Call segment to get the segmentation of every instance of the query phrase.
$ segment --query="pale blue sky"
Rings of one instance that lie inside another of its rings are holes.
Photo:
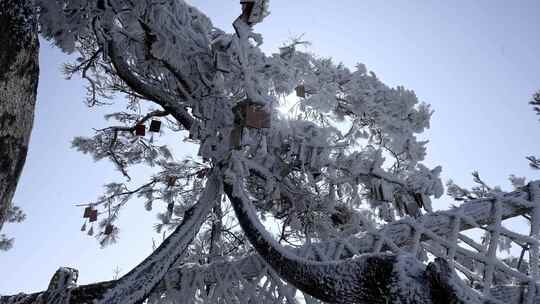
[[[364,63],[389,85],[402,85],[415,91],[420,99],[431,104],[435,111],[431,128],[424,136],[430,139],[427,164],[432,165],[442,164],[444,180],[451,178],[464,185],[471,185],[470,172],[478,169],[486,181],[509,188],[506,178],[511,173],[540,179],[540,173],[529,169],[523,157],[540,152],[539,123],[527,102],[534,91],[540,88],[540,60],[536,57],[539,52],[540,2],[535,0],[522,1],[466,0],[453,1],[299,0],[293,1],[271,0],[272,15],[256,29],[265,36],[264,51],[274,50],[290,37],[302,34],[313,43],[310,50],[322,56],[331,56],[351,67],[358,62]],[[140,202],[134,201],[121,217],[122,234],[119,244],[101,250],[96,241],[79,231],[82,224],[81,211],[74,204],[92,200],[101,193],[103,184],[121,178],[108,162],[95,163],[92,159],[70,149],[70,142],[73,136],[90,134],[92,128],[104,127],[103,110],[86,108],[82,102],[85,93],[82,82],[77,80],[65,81],[60,72],[61,64],[67,57],[43,42],[41,54],[41,76],[35,125],[27,162],[15,199],[27,211],[28,219],[22,224],[6,226],[6,233],[17,238],[14,250],[0,254],[0,293],[30,292],[46,288],[52,274],[59,266],[70,266],[80,269],[80,283],[111,279],[116,265],[125,273],[151,252],[153,238],[160,238],[151,230],[155,213],[147,213]],[[189,1],[207,13],[217,26],[231,31],[230,24],[239,13],[238,0],[198,0]],[[139,169],[136,180],[142,180],[148,173]],[[436,207],[444,208],[448,202],[435,202]]]

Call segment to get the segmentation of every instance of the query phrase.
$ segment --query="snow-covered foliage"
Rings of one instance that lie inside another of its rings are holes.
[[[106,185],[104,194],[95,201],[82,206],[97,214],[88,217],[81,229],[97,236],[101,244],[105,245],[115,240],[120,230],[116,223],[122,207],[135,198],[142,198],[148,211],[158,203],[163,205],[157,230],[172,228],[183,220],[185,211],[202,191],[207,172],[212,168],[231,168],[234,157],[234,173],[239,180],[245,180],[246,191],[257,198],[257,211],[281,224],[280,241],[296,244],[347,236],[358,232],[359,218],[374,220],[363,225],[376,226],[406,216],[420,216],[422,207],[431,212],[430,196],[439,198],[443,192],[439,168],[429,169],[423,165],[427,142],[416,137],[428,127],[432,111],[428,105],[420,102],[413,92],[402,87],[390,88],[360,63],[352,70],[327,58],[320,58],[297,49],[302,43],[294,41],[274,54],[264,54],[259,48],[264,39],[252,29],[269,14],[268,0],[242,1],[242,14],[234,23],[235,33],[227,33],[214,27],[205,15],[184,1],[140,1],[40,0],[40,20],[43,33],[67,53],[78,53],[78,59],[64,68],[68,76],[79,74],[88,81],[87,105],[103,106],[115,101],[111,98],[120,93],[127,97],[126,110],[108,115],[117,124],[95,130],[94,136],[74,138],[73,147],[97,160],[110,159],[128,180]],[[228,213],[214,212],[191,247],[185,260],[202,261],[218,245],[222,254],[237,255],[246,252],[242,237]],[[157,119],[167,120],[159,134],[167,134],[199,145],[198,159],[178,162],[173,157],[176,151],[160,143],[160,138],[146,135],[149,126]],[[147,184],[137,185],[130,183],[130,167],[138,165],[156,167]],[[295,99],[294,115],[281,115],[279,109],[291,99]],[[230,210],[228,200],[223,200],[220,210]],[[305,94],[290,97],[301,86]]]
[[[534,294],[521,289],[517,284],[529,284],[537,280],[530,274],[527,254],[514,258],[500,258],[494,249],[501,247],[501,237],[514,244],[537,246],[537,240],[529,236],[528,232],[518,233],[509,230],[501,225],[503,219],[534,214],[540,197],[537,196],[540,184],[534,181],[514,192],[467,201],[453,209],[427,214],[417,221],[407,218],[393,222],[380,229],[375,229],[346,238],[340,238],[309,244],[300,248],[288,248],[290,253],[284,253],[290,257],[300,257],[305,260],[332,263],[351,257],[360,257],[366,253],[389,251],[404,254],[426,250],[432,255],[447,260],[449,265],[460,272],[470,286],[474,286],[477,290],[471,290],[459,282],[453,282],[455,289],[470,300],[464,303],[478,303],[482,294],[492,302],[519,303],[520,299]],[[295,294],[295,290],[287,289],[271,268],[254,253],[239,259],[233,259],[205,265],[186,265],[172,271],[166,281],[166,300],[193,298],[201,303],[215,303],[217,298],[231,302],[258,299],[263,303],[282,303],[280,299],[286,299],[286,303],[298,303],[290,296]],[[491,238],[482,244],[467,236],[466,230],[472,226],[486,231]],[[486,280],[497,286],[493,288],[485,284]],[[538,296],[531,302],[536,303]],[[400,269],[405,271],[409,268],[405,267]],[[161,303],[156,299],[153,303]],[[206,294],[205,290],[213,291]],[[226,279],[219,279],[226,275]]]
[[[533,108],[537,115],[540,115],[540,91],[539,91],[534,94],[532,99],[529,103],[534,106],[533,107]],[[531,168],[536,169],[540,169],[540,159],[534,156],[528,156],[527,159],[529,160],[529,164]]]
[[[446,259],[448,278],[457,269],[478,292],[463,286],[461,279],[446,282],[448,288],[474,304],[487,299],[495,301],[491,294],[493,284],[527,284],[527,300],[531,304],[540,278],[538,239],[540,235],[539,184],[512,175],[510,179],[516,191],[511,194],[487,185],[476,172],[472,174],[476,185],[470,190],[448,182],[448,194],[464,204],[451,210],[434,212],[430,198],[442,196],[441,167],[427,168],[423,163],[428,142],[418,138],[428,126],[433,111],[409,89],[388,87],[362,64],[349,68],[298,49],[306,43],[298,38],[271,55],[261,52],[262,36],[253,30],[269,13],[269,0],[242,0],[242,14],[233,22],[235,34],[216,29],[203,13],[182,0],[38,0],[42,33],[66,52],[78,54],[76,62],[64,66],[67,76],[78,74],[88,81],[87,105],[108,106],[118,94],[126,97],[125,110],[113,112],[105,116],[115,124],[96,130],[92,136],[74,138],[72,147],[98,160],[109,159],[126,179],[105,185],[104,193],[91,203],[81,205],[86,219],[81,230],[97,237],[102,247],[116,241],[121,230],[116,223],[124,206],[134,199],[143,200],[146,210],[158,212],[157,233],[173,232],[151,256],[92,300],[97,303],[139,303],[153,291],[150,303],[165,303],[176,298],[210,303],[260,300],[262,294],[267,303],[296,303],[294,286],[327,301],[346,303],[362,297],[359,274],[377,272],[364,262],[371,258],[393,265],[389,276],[393,282],[386,299],[397,297],[417,300],[425,295],[424,285],[413,283],[423,281],[424,263],[435,257]],[[47,292],[69,301],[76,271],[62,268]],[[175,150],[163,143],[161,135],[199,145],[198,157],[177,161]],[[530,234],[513,232],[502,225],[504,219],[523,215],[530,223]],[[135,186],[129,175],[133,166],[153,167],[147,181]],[[509,251],[516,245],[523,247],[520,258],[499,259],[499,251]],[[461,232],[472,227],[485,232],[480,243]],[[268,233],[258,217],[279,226],[279,232]],[[437,264],[425,271],[439,276],[445,265]],[[7,220],[20,221],[25,217],[15,208]],[[238,266],[243,261],[255,261],[244,274]],[[1,235],[0,248],[9,247],[10,241]],[[540,99],[537,93],[531,103],[537,112]],[[537,158],[529,157],[532,167],[539,167]],[[250,297],[231,296],[233,289]],[[168,271],[174,262],[182,265],[176,270]],[[248,240],[261,256],[254,256]],[[244,232],[239,229],[232,208]]]
[[[235,33],[227,33],[213,26],[208,17],[183,0],[116,0],[39,0],[42,32],[66,52],[78,54],[76,62],[65,65],[67,75],[79,74],[88,81],[87,105],[106,106],[119,94],[126,96],[125,111],[110,113],[107,117],[114,125],[98,129],[89,137],[79,137],[73,140],[74,148],[99,160],[109,159],[127,180],[107,184],[103,195],[85,207],[83,230],[96,235],[102,246],[114,242],[121,230],[116,224],[122,208],[133,199],[141,198],[147,211],[159,209],[157,231],[162,232],[184,224],[193,205],[208,189],[209,171],[221,182],[234,184],[235,193],[244,203],[255,201],[250,220],[258,223],[257,212],[265,219],[280,225],[276,240],[260,225],[254,227],[274,248],[286,243],[297,249],[316,243],[346,240],[360,236],[369,238],[369,252],[392,251],[403,255],[408,249],[423,255],[447,250],[446,259],[465,263],[460,258],[474,258],[485,263],[484,292],[488,291],[499,271],[496,253],[502,236],[533,244],[533,237],[517,237],[503,229],[501,222],[507,211],[501,204],[502,190],[488,187],[475,172],[476,187],[470,191],[449,182],[448,193],[458,200],[486,199],[493,206],[496,228],[491,228],[487,251],[469,256],[456,246],[462,226],[483,227],[485,223],[461,213],[433,214],[431,199],[442,197],[441,167],[429,168],[423,164],[428,142],[418,138],[428,127],[433,111],[410,90],[386,85],[362,63],[351,69],[328,58],[321,58],[297,48],[305,43],[296,40],[270,55],[260,50],[263,39],[253,28],[269,14],[268,0],[242,0],[242,13],[234,23]],[[180,261],[201,264],[217,261],[228,261],[248,254],[250,249],[232,214],[230,197],[223,196],[210,213],[198,213],[205,223],[192,226],[190,232],[201,230]],[[174,156],[177,151],[163,143],[157,133],[198,145],[198,156],[178,162]],[[130,167],[141,166],[154,167],[147,183],[135,186],[130,180]],[[405,231],[409,234],[396,240],[387,232]],[[454,242],[446,241],[437,231],[449,232]],[[149,262],[162,258],[171,263],[171,256],[162,253]],[[107,299],[117,299],[121,293],[114,291]],[[524,180],[513,178],[514,185],[524,185]],[[281,110],[292,103],[287,116]],[[186,239],[174,238],[186,248]],[[480,211],[475,216],[486,216],[485,207]],[[425,212],[429,214],[423,220],[416,220]],[[148,292],[146,284],[140,293]],[[528,204],[521,198],[518,204]]]
[[[15,206],[11,206],[7,211],[6,217],[6,221],[9,223],[19,223],[25,220],[26,216],[25,214],[19,207]],[[9,238],[4,234],[0,234],[0,251],[4,250],[5,251],[11,249],[13,245],[13,238]]]
[[[532,99],[530,102],[531,105],[533,105],[533,108],[535,112],[539,115],[540,115],[540,91],[539,91],[534,94]]]
[[[263,37],[253,32],[253,26],[268,14],[268,1],[245,1],[243,13],[235,23],[236,34],[228,34],[214,27],[206,16],[184,1],[120,1],[57,0],[40,2],[42,31],[66,52],[76,52],[80,55],[75,63],[65,65],[68,75],[78,73],[89,81],[87,104],[104,105],[112,102],[111,96],[122,92],[127,98],[126,111],[108,114],[109,119],[117,121],[119,125],[98,129],[93,137],[78,137],[72,142],[75,148],[98,159],[110,159],[129,180],[129,167],[140,164],[158,167],[159,173],[145,185],[132,191],[122,182],[107,188],[107,193],[91,205],[104,208],[100,214],[102,228],[115,221],[121,207],[135,194],[170,204],[179,193],[197,187],[190,183],[192,175],[182,173],[182,164],[172,165],[174,152],[153,137],[138,136],[137,127],[143,125],[147,128],[151,120],[161,117],[170,121],[161,133],[176,132],[183,129],[189,132],[187,140],[199,144],[200,170],[214,166],[226,160],[231,147],[242,150],[246,170],[242,174],[250,179],[250,191],[260,199],[259,210],[270,214],[285,223],[284,231],[292,237],[326,238],[341,233],[344,223],[335,220],[340,210],[369,210],[386,222],[407,214],[418,216],[419,206],[431,211],[430,196],[441,197],[443,189],[439,176],[441,168],[429,169],[421,164],[426,152],[426,141],[417,140],[417,135],[428,127],[432,111],[428,105],[419,102],[414,92],[401,87],[389,88],[361,63],[352,70],[329,59],[299,51],[297,40],[286,47],[289,52],[266,55],[259,48]],[[244,102],[248,108],[260,103],[263,115],[271,116],[270,129],[243,128],[234,109]],[[277,110],[299,86],[304,86],[305,96],[296,98],[294,117],[283,117]],[[166,180],[176,176],[180,187],[172,195]],[[148,101],[162,108],[141,113]],[[177,223],[173,217],[161,215],[162,224]],[[384,193],[383,198],[375,193],[373,183]],[[185,133],[176,133],[182,138]]]

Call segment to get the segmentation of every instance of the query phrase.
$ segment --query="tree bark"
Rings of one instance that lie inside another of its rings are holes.
[[[0,232],[8,217],[8,212],[11,208],[13,196],[26,159],[31,131],[32,130],[38,82],[39,68],[38,58],[39,44],[37,33],[37,26],[33,2],[29,0],[0,0],[0,151]]]

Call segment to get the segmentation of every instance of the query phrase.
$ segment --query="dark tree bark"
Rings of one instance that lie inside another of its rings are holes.
[[[4,223],[9,220],[8,216],[15,190],[25,162],[33,122],[39,71],[38,55],[39,45],[33,0],[0,0],[0,232]]]

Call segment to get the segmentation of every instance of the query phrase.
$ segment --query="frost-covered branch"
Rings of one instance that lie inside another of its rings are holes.
[[[143,302],[149,294],[162,279],[173,264],[179,259],[195,237],[210,211],[220,196],[221,190],[220,180],[214,175],[209,178],[204,191],[201,195],[199,201],[186,211],[183,221],[175,230],[155,251],[136,267],[118,280],[75,287],[66,288],[62,296],[65,304],[74,303],[84,303],[133,304]],[[34,303],[47,303],[49,295],[47,291],[28,295],[0,296],[0,303],[5,304]]]
[[[364,254],[351,259],[341,261],[323,262],[304,259],[285,249],[268,235],[265,229],[259,221],[249,198],[241,189],[243,182],[236,177],[230,168],[226,175],[224,188],[232,204],[238,219],[248,239],[265,261],[283,278],[304,292],[330,303],[370,303],[384,298],[386,302],[399,303],[411,303],[415,302],[424,303],[438,303],[441,299],[451,300],[460,303],[480,303],[476,296],[466,290],[464,286],[457,287],[460,280],[451,270],[443,273],[439,270],[433,270],[436,264],[429,266],[425,275],[420,262],[415,257],[397,256],[380,253],[376,254]],[[431,289],[426,289],[425,282],[431,284]],[[430,277],[438,272],[437,279]],[[443,296],[437,291],[444,291]],[[455,289],[447,289],[452,285]],[[446,264],[446,269],[450,269]]]
[[[529,103],[533,106],[533,110],[535,111],[537,115],[540,115],[540,91],[539,91],[534,94],[532,99]],[[534,156],[528,156],[527,159],[529,162],[530,167],[534,169],[540,169],[540,159]]]
[[[127,115],[113,116],[125,125],[98,130],[93,138],[75,138],[74,147],[99,159],[109,159],[127,176],[129,167],[138,164],[169,166],[172,153],[142,136],[133,136],[129,131],[151,114],[140,114],[143,102],[155,104],[175,119],[175,124],[189,132],[189,141],[199,145],[200,164],[207,169],[217,166],[227,168],[233,165],[247,192],[256,199],[255,208],[266,216],[282,220],[285,242],[314,242],[347,237],[360,231],[410,215],[419,216],[422,209],[432,212],[430,197],[440,197],[443,192],[439,166],[431,169],[423,165],[427,142],[418,140],[416,136],[430,126],[431,108],[418,100],[413,92],[402,87],[389,88],[361,64],[351,70],[330,60],[296,50],[299,44],[295,42],[275,54],[266,55],[260,49],[263,37],[253,29],[268,13],[268,0],[242,0],[242,15],[234,22],[235,34],[229,34],[215,28],[205,15],[182,0],[134,1],[41,0],[40,4],[43,33],[67,52],[77,51],[79,64],[71,71],[82,73],[90,82],[91,99],[110,97],[117,93],[127,94]],[[146,186],[133,191],[119,183],[109,185],[111,192],[102,200],[115,218],[121,206],[137,193],[151,201],[158,199],[167,203],[168,214],[160,214],[161,226],[173,227],[180,222],[171,216],[184,207],[175,205],[178,199],[183,202],[190,189],[196,195],[207,174],[202,174],[196,183],[186,175],[163,171]],[[210,231],[219,232],[207,224],[185,260],[194,260],[217,247],[204,241]],[[288,102],[283,98],[297,92],[294,118],[278,115],[278,107]],[[234,249],[236,231],[228,231],[221,240],[232,240],[222,248]],[[371,219],[361,226],[355,225],[361,216]],[[243,248],[226,252],[232,255],[241,253]],[[211,241],[220,238],[210,233]]]
[[[193,119],[183,108],[177,105],[173,98],[162,93],[160,89],[153,88],[149,85],[139,80],[130,70],[128,66],[125,62],[125,59],[121,57],[118,47],[113,40],[111,41],[109,47],[111,60],[120,78],[128,84],[129,88],[133,90],[146,98],[155,102],[171,113],[185,129],[189,130],[191,128]]]
[[[448,236],[451,232],[453,214],[463,214],[469,218],[474,219],[475,226],[463,221],[460,231],[464,231],[482,225],[489,225],[493,223],[491,198],[483,198],[468,201],[457,207],[448,211],[439,211],[421,217],[419,223],[427,230],[429,230],[440,236]],[[358,236],[351,236],[345,239],[336,239],[311,245],[318,248],[313,252],[323,252],[327,251],[331,252],[333,248],[337,248],[344,241],[350,244],[354,250],[348,249],[343,251],[339,259],[344,259],[349,258],[358,253],[367,253],[372,251],[377,239],[374,235],[369,234]],[[529,201],[529,188],[534,187],[540,189],[539,182],[533,182],[526,187],[504,195],[504,198],[508,199],[508,204],[503,204],[502,217],[504,219],[511,218],[529,213],[532,208],[540,203],[540,201]],[[405,219],[388,224],[380,230],[389,240],[398,246],[405,246],[411,242],[414,235],[413,230],[414,223],[407,219]],[[213,265],[205,266],[200,269],[194,271],[204,271],[205,280],[209,282],[215,282],[215,272],[220,273],[222,268],[227,266],[223,262],[219,262]],[[257,263],[247,262],[244,259],[255,259],[258,257],[253,256],[249,256],[234,262],[241,271],[246,273],[246,278],[256,274],[258,270],[248,268]],[[304,250],[301,248],[287,248],[291,251],[299,254]],[[319,260],[323,258],[322,257],[315,255],[311,258]]]

